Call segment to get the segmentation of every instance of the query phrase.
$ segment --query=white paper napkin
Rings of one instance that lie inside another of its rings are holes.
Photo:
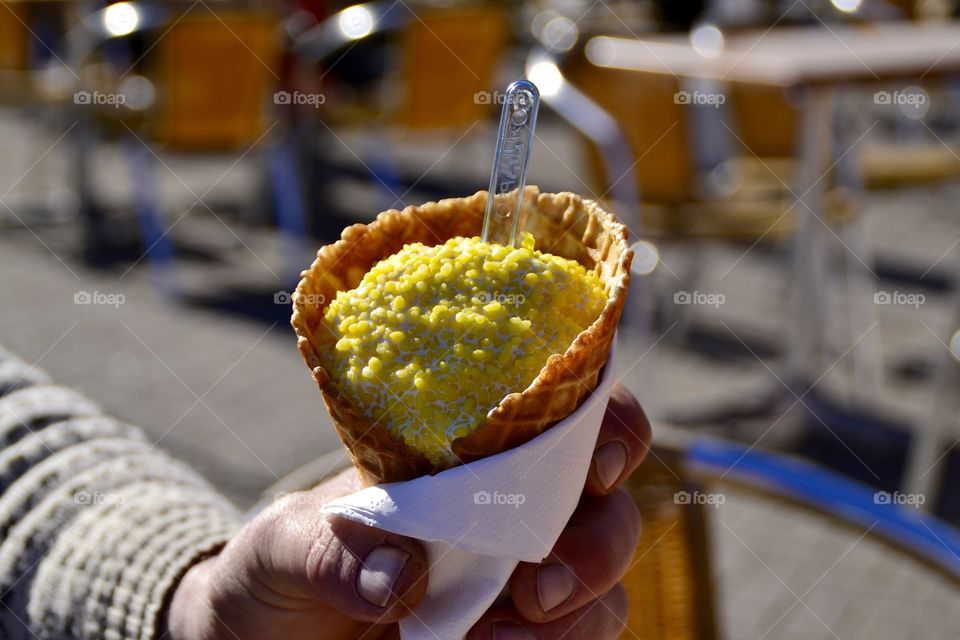
[[[578,503],[614,379],[614,347],[595,390],[575,412],[534,439],[514,449],[430,476],[367,488],[324,505],[323,510],[374,527],[425,541],[430,566],[428,590],[421,604],[399,624],[403,640],[458,640],[464,635],[497,598],[519,561],[538,562],[548,555]]]

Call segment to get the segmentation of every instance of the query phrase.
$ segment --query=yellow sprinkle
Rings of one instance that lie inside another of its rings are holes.
[[[402,296],[396,296],[392,302],[392,306],[394,310],[399,311],[405,308],[406,304],[406,299]]]
[[[406,336],[405,336],[404,332],[398,330],[390,332],[389,337],[394,343],[399,344],[403,342]]]
[[[489,315],[496,316],[503,308],[499,301],[493,301],[483,307],[484,311]]]

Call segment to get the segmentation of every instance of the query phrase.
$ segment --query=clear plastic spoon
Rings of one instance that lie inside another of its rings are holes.
[[[485,242],[491,242],[513,247],[517,244],[517,233],[527,169],[533,140],[540,98],[537,86],[526,80],[517,80],[507,88],[502,111],[495,154],[492,169],[481,239]]]

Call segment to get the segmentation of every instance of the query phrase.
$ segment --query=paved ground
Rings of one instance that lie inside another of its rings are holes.
[[[876,537],[869,528],[852,528],[819,514],[730,487],[716,487],[727,498],[721,506],[710,510],[712,549],[716,574],[714,580],[724,637],[732,639],[954,640],[960,627],[960,586]]]

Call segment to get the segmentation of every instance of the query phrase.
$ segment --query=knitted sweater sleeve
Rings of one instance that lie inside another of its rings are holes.
[[[0,638],[12,640],[82,639],[110,640],[159,638],[161,614],[176,584],[189,566],[221,547],[239,525],[241,515],[194,471],[159,452],[140,430],[104,416],[93,403],[73,391],[53,385],[46,376],[0,348]]]

